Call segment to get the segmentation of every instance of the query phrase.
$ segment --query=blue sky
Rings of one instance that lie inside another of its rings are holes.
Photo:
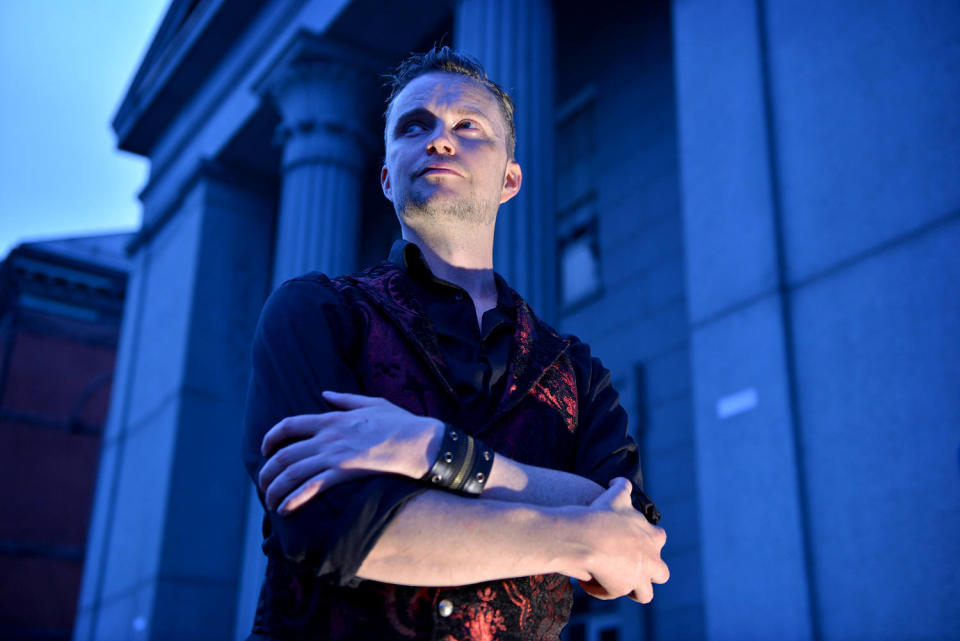
[[[20,241],[137,228],[140,216],[136,195],[145,183],[147,164],[143,158],[116,151],[110,121],[162,17],[169,0],[51,0],[0,2],[0,232],[0,260]]]

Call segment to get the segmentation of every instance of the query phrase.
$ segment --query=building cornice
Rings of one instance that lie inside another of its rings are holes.
[[[117,110],[112,123],[119,149],[147,156],[155,143],[202,84],[208,75],[249,25],[263,6],[263,2],[255,0],[173,0],[161,24]]]

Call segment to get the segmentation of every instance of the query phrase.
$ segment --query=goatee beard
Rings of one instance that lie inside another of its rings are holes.
[[[449,201],[437,199],[408,197],[403,205],[402,212],[397,212],[405,217],[416,218],[422,217],[437,220],[451,219],[473,224],[490,224],[495,220],[496,208],[475,200],[464,199]]]

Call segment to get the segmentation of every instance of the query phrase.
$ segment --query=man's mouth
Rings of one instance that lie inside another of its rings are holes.
[[[430,174],[441,175],[448,175],[463,176],[460,172],[452,167],[444,165],[430,165],[421,170],[417,175],[418,177]]]

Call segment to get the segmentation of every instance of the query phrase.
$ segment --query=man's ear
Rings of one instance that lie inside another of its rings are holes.
[[[383,165],[381,169],[380,180],[382,191],[384,195],[389,201],[393,202],[392,191],[389,174],[386,165]]]
[[[522,182],[522,171],[520,165],[515,161],[510,161],[507,165],[505,173],[503,189],[502,189],[500,201],[501,204],[506,202],[512,198],[519,192]]]

